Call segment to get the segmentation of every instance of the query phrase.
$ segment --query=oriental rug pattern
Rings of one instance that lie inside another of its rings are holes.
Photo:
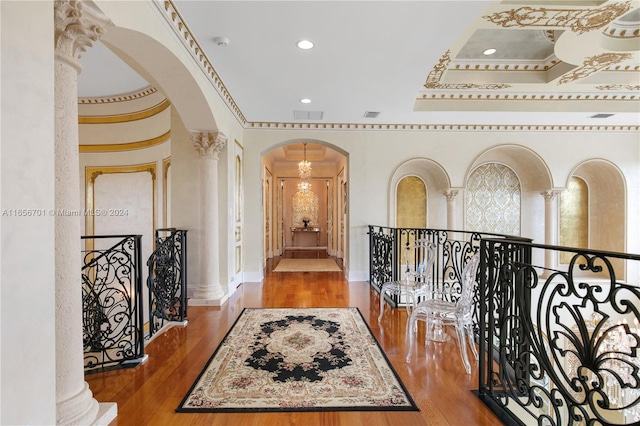
[[[256,309],[246,308],[218,347],[176,411],[181,412],[257,412],[280,411],[309,411],[418,410],[357,308],[302,308]]]

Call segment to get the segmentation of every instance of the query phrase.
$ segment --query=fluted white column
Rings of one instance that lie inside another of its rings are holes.
[[[193,131],[189,134],[199,154],[198,166],[199,170],[200,206],[200,282],[195,291],[193,297],[189,299],[189,305],[196,306],[210,305],[215,306],[220,306],[227,300],[228,296],[223,290],[219,280],[219,255],[218,208],[219,204],[218,193],[218,163],[219,155],[227,141],[226,136],[220,132],[211,132]]]
[[[81,277],[81,217],[60,215],[55,217],[56,355],[56,416],[58,425],[89,425],[99,423],[104,424],[115,418],[116,404],[100,405],[94,398],[84,378],[83,331]],[[78,210],[81,206],[78,186],[79,180],[79,150],[78,129],[77,78],[81,68],[79,60],[80,54],[98,40],[109,22],[86,10],[82,1],[58,0],[54,2],[55,18],[55,178],[55,210]]]
[[[544,244],[549,245],[557,245],[557,205],[556,201],[558,192],[550,190],[539,193],[545,199],[545,240]],[[550,268],[554,267],[554,261],[553,257],[555,252],[551,250],[545,250],[545,267]]]
[[[459,190],[448,190],[442,193],[446,197],[447,203],[447,229],[451,230],[455,230],[456,228],[455,220],[456,200]]]

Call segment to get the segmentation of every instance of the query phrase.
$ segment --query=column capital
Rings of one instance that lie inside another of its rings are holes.
[[[459,192],[458,190],[447,190],[443,192],[443,194],[449,202],[455,200]]]
[[[547,202],[553,201],[560,192],[561,191],[555,190],[546,190],[548,191],[544,191],[540,192],[540,194],[545,200]]]
[[[103,13],[79,0],[55,0],[54,5],[54,15],[55,33],[54,37],[56,58],[72,66],[79,72],[82,68],[79,59],[81,55],[86,49],[91,47],[104,35],[106,27],[113,24]]]
[[[227,143],[227,137],[222,132],[212,131],[189,131],[189,134],[194,146],[199,153],[201,157],[212,157],[217,161],[219,157],[219,154]]]

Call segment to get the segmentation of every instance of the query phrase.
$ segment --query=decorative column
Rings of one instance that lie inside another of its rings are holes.
[[[456,230],[455,218],[456,198],[459,192],[458,190],[448,190],[442,193],[446,197],[447,203],[447,229],[452,230]]]
[[[189,299],[189,305],[196,306],[220,306],[227,300],[228,296],[223,290],[219,281],[219,254],[218,209],[219,205],[218,194],[218,163],[219,155],[227,141],[227,137],[220,132],[210,131],[212,132],[191,131],[190,136],[199,154],[198,165],[199,169],[200,215],[200,226],[201,230],[200,237],[200,283],[196,289],[193,297]]]
[[[56,420],[58,425],[86,425],[109,422],[116,416],[116,404],[98,404],[84,379],[83,318],[81,279],[81,216],[55,216],[55,232],[56,356]],[[81,1],[59,0],[54,2],[55,22],[55,210],[78,210],[82,206],[78,189],[79,179],[79,154],[77,88],[77,78],[81,68],[79,60],[81,53],[102,37],[105,27],[111,23],[97,12],[86,9],[87,5]]]
[[[549,245],[557,245],[557,227],[556,202],[558,191],[549,190],[539,193],[545,199],[545,240],[544,244]],[[545,267],[550,268],[554,267],[554,251],[550,250],[545,250]]]

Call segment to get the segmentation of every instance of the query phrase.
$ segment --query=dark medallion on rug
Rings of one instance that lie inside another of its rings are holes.
[[[347,355],[346,351],[349,347],[344,340],[344,335],[340,330],[340,323],[319,318],[313,315],[303,316],[288,315],[284,319],[262,323],[259,332],[254,335],[255,341],[251,348],[251,355],[245,360],[245,364],[257,370],[270,371],[275,382],[299,381],[315,382],[323,380],[323,373],[332,370],[339,369],[352,364],[352,360]]]

